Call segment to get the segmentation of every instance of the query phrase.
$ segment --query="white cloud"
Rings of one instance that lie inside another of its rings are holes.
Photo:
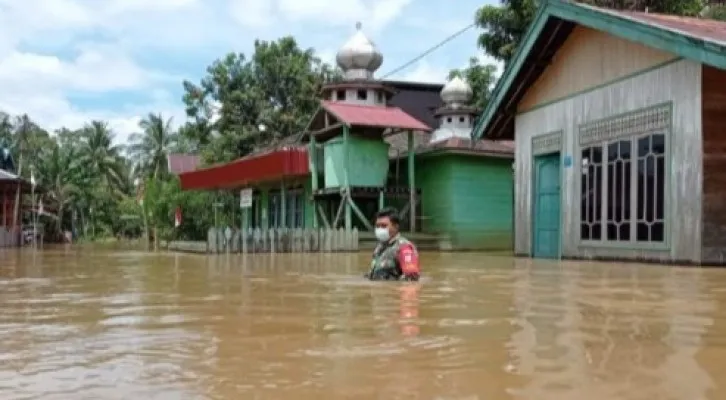
[[[161,112],[168,116],[174,116],[178,123],[183,122],[183,115],[179,101],[168,96],[161,98],[151,95],[149,103],[128,105],[118,104],[107,110],[96,107],[85,110],[73,105],[69,98],[75,94],[82,96],[97,96],[109,103],[108,98],[116,93],[126,93],[147,90],[151,92],[171,81],[178,85],[182,78],[171,74],[158,72],[140,66],[126,50],[113,41],[90,41],[81,35],[103,28],[109,30],[122,26],[122,21],[140,12],[162,12],[191,6],[198,0],[159,0],[152,2],[137,0],[90,1],[86,0],[32,0],[28,1],[0,0],[0,110],[15,114],[25,113],[50,131],[61,127],[78,128],[92,119],[105,119],[117,132],[119,141],[124,141],[130,133],[136,131],[140,117],[150,111]],[[64,48],[64,52],[20,50],[34,45]]]
[[[297,23],[304,22],[322,22],[330,26],[349,26],[353,27],[355,22],[361,22],[371,31],[377,31],[391,23],[413,0],[309,0],[305,1],[295,0],[230,0],[230,12],[239,23],[247,27],[266,27],[271,26],[281,21]]]
[[[137,129],[138,121],[149,112],[159,112],[181,124],[185,116],[178,92],[183,78],[170,70],[184,70],[184,66],[165,60],[166,55],[185,55],[187,60],[204,53],[203,65],[212,62],[212,54],[249,49],[254,38],[296,33],[302,46],[316,46],[321,50],[318,54],[326,62],[334,63],[336,46],[343,43],[357,21],[362,22],[366,32],[381,42],[409,35],[423,42],[430,41],[415,35],[414,30],[430,33],[430,26],[398,28],[402,15],[413,18],[410,9],[415,6],[427,11],[426,0],[83,0],[0,0],[0,110],[16,114],[26,113],[46,128],[78,127],[92,119],[105,119],[118,133],[120,142]],[[427,60],[398,75],[410,80],[443,82],[448,74],[449,65]],[[394,60],[397,54],[395,46],[385,54],[387,60]],[[156,70],[139,61],[155,63]],[[469,11],[464,11],[460,20],[465,20]],[[316,41],[310,42],[314,29]],[[201,75],[205,72],[200,67],[196,74]]]
[[[231,0],[229,5],[231,14],[234,19],[243,26],[255,28],[270,26],[274,22],[275,10],[274,3],[270,0]]]
[[[404,71],[399,75],[401,80],[432,83],[445,83],[450,69],[439,66],[435,66],[425,61],[421,61],[408,70]]]

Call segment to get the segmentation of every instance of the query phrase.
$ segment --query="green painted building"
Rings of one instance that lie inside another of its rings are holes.
[[[337,60],[345,75],[345,80],[324,87],[319,109],[312,117],[304,135],[289,140],[276,148],[223,165],[182,173],[180,177],[183,189],[254,188],[253,200],[245,221],[246,227],[321,228],[358,228],[364,240],[372,240],[372,221],[377,210],[384,206],[394,206],[400,211],[404,230],[418,242],[427,241],[430,247],[454,250],[504,250],[512,248],[513,175],[512,170],[514,148],[512,143],[487,140],[472,141],[470,137],[477,110],[470,106],[472,91],[468,84],[458,77],[443,85],[375,80],[373,76],[384,60],[374,45],[360,30],[338,51]]]

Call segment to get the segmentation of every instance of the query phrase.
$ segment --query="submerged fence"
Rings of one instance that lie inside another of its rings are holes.
[[[12,228],[0,227],[0,248],[13,247],[18,247],[20,244],[20,236],[17,230],[14,231]]]
[[[170,250],[182,250],[212,253],[283,253],[306,252],[355,252],[359,250],[359,234],[357,229],[350,230],[340,229],[336,230],[330,229],[259,229],[261,228],[240,230],[229,228],[210,228],[207,235],[207,240],[203,250],[200,243],[192,247],[190,243],[186,248],[180,243],[170,243]]]

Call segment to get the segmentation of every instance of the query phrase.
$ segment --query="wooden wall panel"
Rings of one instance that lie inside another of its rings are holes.
[[[532,137],[556,131],[563,130],[563,154],[572,156],[572,167],[564,169],[562,187],[562,249],[564,257],[640,259],[658,261],[679,261],[698,262],[701,257],[701,183],[702,179],[701,106],[701,65],[687,60],[681,60],[651,71],[517,116],[515,125],[516,147],[515,218],[515,254],[530,255],[531,248],[532,172]],[[669,101],[673,104],[672,113],[671,154],[672,170],[667,215],[671,232],[671,245],[669,251],[660,251],[605,247],[584,247],[579,244],[579,207],[580,151],[577,143],[578,125],[663,103]]]
[[[703,232],[702,254],[704,263],[726,263],[726,71],[704,66],[702,73],[702,97],[703,143]]]
[[[529,90],[518,106],[518,111],[522,112],[538,105],[556,100],[654,67],[677,58],[675,55],[622,39],[589,28],[577,26],[556,54],[552,63]]]

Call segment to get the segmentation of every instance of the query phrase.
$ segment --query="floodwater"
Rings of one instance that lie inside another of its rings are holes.
[[[726,360],[726,270],[577,262],[546,262],[471,254],[427,254],[422,257],[426,279],[418,284],[368,283],[359,278],[368,266],[367,255],[303,255],[207,256],[174,254],[153,254],[123,249],[59,248],[36,253],[31,250],[0,252],[0,399],[463,399],[595,400],[600,399],[677,400],[726,399]]]

